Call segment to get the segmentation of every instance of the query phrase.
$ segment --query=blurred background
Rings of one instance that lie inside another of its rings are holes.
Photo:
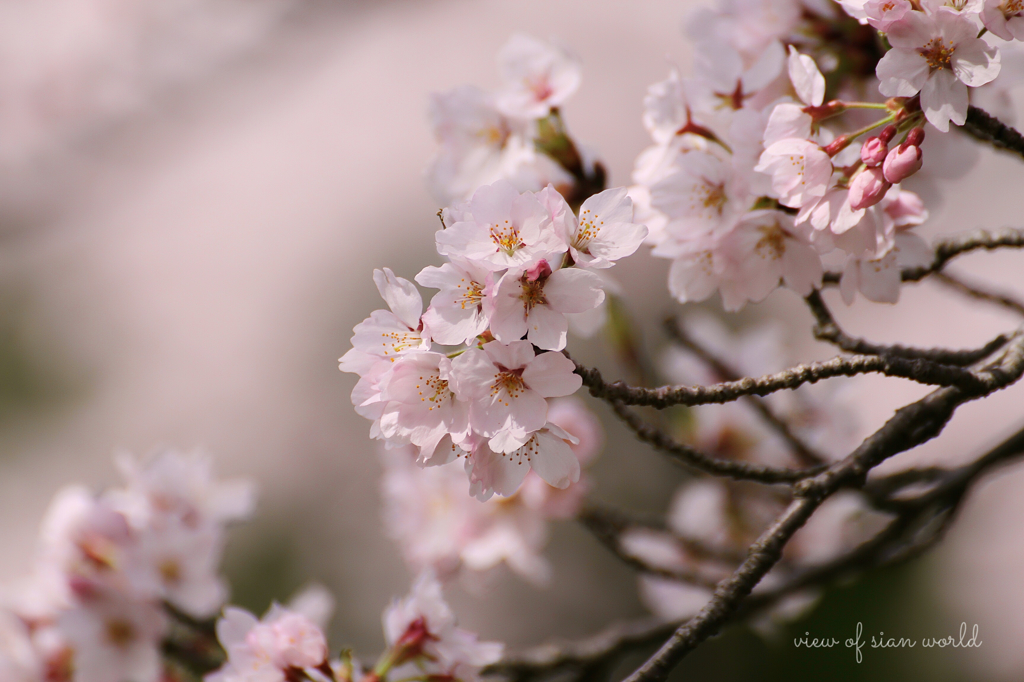
[[[227,566],[236,602],[258,612],[312,580],[322,581],[338,596],[332,643],[374,656],[381,649],[380,612],[391,597],[406,593],[410,578],[394,545],[381,533],[378,455],[348,397],[356,378],[336,371],[355,325],[380,304],[371,276],[372,268],[389,266],[405,278],[440,260],[432,248],[438,208],[424,187],[423,171],[435,148],[426,115],[428,93],[467,83],[496,87],[495,53],[513,31],[558,37],[581,56],[584,84],[563,111],[571,133],[605,160],[612,186],[627,184],[634,157],[650,142],[641,122],[643,93],[676,63],[685,73],[691,60],[681,23],[696,3],[596,1],[396,0],[160,0],[1,0],[0,10],[0,582],[11,581],[28,570],[40,518],[56,489],[77,480],[98,488],[116,482],[112,453],[199,447],[213,454],[222,473],[258,480],[261,492],[257,517],[233,531]],[[978,485],[945,545],[920,561],[835,590],[811,615],[766,639],[736,627],[699,650],[680,668],[679,679],[801,679],[826,672],[835,680],[1024,680],[1024,590],[1019,582],[1024,559],[1024,467],[1014,465]],[[595,632],[612,620],[643,614],[634,579],[579,526],[556,525],[547,553],[556,567],[552,586],[538,591],[505,571],[484,594],[450,593],[463,625],[516,647]],[[847,330],[879,341],[974,347],[1015,324],[1005,314],[926,284],[905,289],[897,307],[859,302],[836,310]],[[1021,226],[1020,162],[986,151],[969,176],[919,188],[934,209],[924,236],[977,227]],[[594,404],[609,432],[608,446],[594,469],[596,499],[653,513],[665,510],[681,472],[624,435],[608,412]],[[887,465],[962,461],[1019,427],[1024,418],[1020,387],[962,409],[942,438]],[[866,631],[916,638],[954,634],[962,622],[980,625],[981,649],[867,651],[860,666],[849,651],[795,651],[791,638],[806,631],[845,639],[860,620]],[[640,253],[615,268],[652,352],[664,343],[657,326],[666,314],[678,310],[665,291],[667,263]],[[811,360],[834,354],[809,338],[810,318],[795,295],[783,290],[726,323],[783,319],[794,359]],[[925,392],[900,379],[849,381],[862,433],[870,433],[900,405]],[[959,272],[987,277],[1007,291],[1024,289],[1019,253],[974,255],[956,264]],[[569,342],[575,357],[619,374],[602,340]]]

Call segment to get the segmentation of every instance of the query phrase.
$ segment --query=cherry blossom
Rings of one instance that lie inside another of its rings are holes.
[[[465,207],[461,220],[436,233],[438,252],[442,255],[469,260],[484,268],[495,271],[511,268],[528,269],[541,259],[553,260],[568,248],[552,225],[550,214],[533,193],[520,194],[509,182],[504,180],[478,188]]]
[[[476,682],[481,668],[498,660],[503,652],[503,645],[496,642],[480,642],[475,634],[457,627],[456,618],[443,598],[441,587],[434,575],[428,571],[421,574],[414,583],[408,596],[392,602],[383,615],[385,639],[393,653],[395,665],[413,661],[418,675],[446,676],[462,682]],[[396,678],[401,679],[402,675],[396,670]]]
[[[985,0],[980,15],[985,27],[995,35],[1004,40],[1024,40],[1024,4],[1019,0]]]
[[[498,283],[493,299],[490,329],[496,339],[506,343],[519,340],[525,335],[531,343],[544,350],[560,350],[565,347],[568,324],[566,314],[584,312],[595,308],[605,299],[601,279],[593,273],[576,268],[563,268],[553,271],[547,261],[543,259],[529,271],[509,270]]]
[[[488,442],[481,441],[473,449],[467,465],[471,484],[470,493],[481,501],[486,501],[495,493],[507,497],[515,493],[520,487],[531,469],[550,485],[563,490],[579,480],[580,472],[579,462],[571,448],[577,439],[550,421],[543,427],[532,432],[524,444],[508,452],[494,451]]]
[[[457,443],[469,433],[469,404],[457,399],[450,386],[452,362],[442,354],[431,352],[404,355],[394,364],[386,383],[383,387],[381,399],[385,403],[380,422],[381,433],[386,438],[411,443],[419,447],[421,462],[430,462],[437,446],[447,434]]]
[[[979,38],[976,25],[969,14],[944,5],[940,0],[923,0],[924,12],[910,11],[890,26],[887,35],[892,47],[878,63],[876,72],[880,81],[879,90],[885,96],[910,97],[920,92],[922,109],[929,122],[942,132],[948,131],[950,121],[959,126],[965,123],[968,103],[967,87],[977,87],[992,81],[999,73],[999,52]]]
[[[509,344],[493,341],[477,349],[469,349],[452,361],[455,394],[461,399],[470,401],[470,420],[473,429],[489,439],[491,447],[501,452],[510,453],[526,444],[532,433],[544,427],[547,422],[547,398],[568,396],[580,388],[583,379],[574,372],[573,362],[560,353],[546,352],[535,355],[531,344],[527,341],[515,341]]]
[[[424,322],[430,329],[433,340],[441,344],[455,345],[467,342],[480,334],[487,328],[489,321],[489,312],[484,305],[484,300],[494,286],[493,272],[467,261],[454,260],[439,267],[427,266],[414,278],[420,285],[441,290],[431,299],[429,307],[423,316]]]
[[[227,654],[227,661],[220,669],[206,676],[206,682],[285,682],[291,678],[286,674],[291,669],[318,668],[327,662],[328,648],[321,626],[306,615],[274,603],[263,618],[259,619],[244,609],[228,606],[216,624],[217,637]]]
[[[581,68],[577,58],[566,49],[553,43],[546,43],[526,34],[516,34],[505,45],[498,54],[499,70],[506,84],[498,97],[500,107],[507,115],[530,119],[541,118],[547,115],[553,107],[561,105],[578,89],[581,78]]]
[[[370,355],[382,357],[394,361],[398,355],[411,351],[428,350],[430,346],[429,336],[420,319],[422,311],[422,299],[414,284],[408,280],[397,276],[388,268],[374,270],[373,277],[378,290],[390,309],[374,311],[371,316],[355,327],[352,339],[352,349],[339,361],[342,371],[352,371],[361,374],[369,368],[369,362],[360,356]]]
[[[74,682],[109,682],[113,680],[138,680],[142,682],[156,682],[162,668],[159,645],[167,626],[166,619],[158,603],[137,601],[125,595],[104,592],[92,596],[77,606],[61,613],[58,623],[59,629],[73,651]]]
[[[760,301],[776,288],[781,280],[798,294],[805,296],[821,285],[822,269],[820,258],[805,236],[794,225],[792,217],[780,211],[762,210],[748,213],[721,241],[721,248],[730,262],[728,273],[719,283],[723,306],[727,310],[738,310],[747,301]]]
[[[575,219],[570,213],[564,222],[567,232],[566,237],[570,255],[577,266],[587,268],[609,268],[618,260],[634,253],[647,236],[648,232],[646,226],[633,223],[633,206],[625,188],[616,188],[603,191],[586,199],[579,210],[579,218]]]
[[[833,169],[831,159],[820,146],[806,139],[788,138],[777,141],[766,148],[754,170],[771,175],[773,190],[778,194],[780,203],[788,207],[799,208],[825,196]]]

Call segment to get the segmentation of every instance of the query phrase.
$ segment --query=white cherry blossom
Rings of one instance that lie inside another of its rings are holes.
[[[565,347],[568,325],[566,314],[582,313],[597,307],[605,299],[601,279],[594,273],[576,268],[563,268],[552,271],[546,260],[541,260],[531,271],[509,270],[498,283],[491,304],[493,308],[489,327],[496,339],[505,343],[519,340],[525,335],[530,342],[544,350],[561,350]]]
[[[968,87],[977,87],[990,82],[998,75],[1000,66],[998,50],[978,37],[978,29],[970,14],[944,5],[941,0],[923,0],[924,12],[910,11],[890,26],[887,37],[892,47],[878,63],[876,73],[880,81],[879,90],[885,96],[910,97],[920,92],[922,109],[928,121],[940,131],[948,132],[950,122],[960,126],[965,122],[968,104]]]
[[[523,34],[514,34],[498,54],[499,70],[505,84],[498,96],[499,106],[507,115],[529,119],[541,118],[547,115],[553,107],[561,106],[578,88],[581,80],[581,67],[577,58],[564,47]]]
[[[477,682],[481,668],[497,661],[502,656],[504,646],[500,643],[478,641],[477,635],[458,627],[455,616],[443,598],[441,586],[433,574],[428,571],[421,574],[413,584],[410,594],[400,600],[396,600],[385,610],[383,618],[385,639],[389,647],[398,652],[397,661],[414,663],[410,671],[419,676],[447,676],[462,682]],[[396,680],[405,677],[398,668],[394,674]]]
[[[731,311],[738,310],[748,301],[761,301],[782,282],[802,296],[809,295],[814,288],[820,287],[823,272],[820,257],[808,241],[794,225],[792,217],[780,211],[760,210],[749,213],[727,234],[722,237],[720,247],[730,263],[727,274],[722,277],[719,286],[724,309]]]
[[[786,138],[771,144],[763,153],[755,170],[771,176],[773,190],[778,194],[779,202],[787,207],[799,208],[824,196],[827,190],[833,169],[831,159],[820,146],[806,139]]]
[[[685,155],[680,161],[675,171],[651,186],[651,206],[666,215],[669,221],[666,227],[668,233],[684,238],[693,233],[727,228],[754,202],[744,177],[737,172],[730,161],[724,160],[709,152],[694,151]]]
[[[531,470],[535,471],[547,484],[563,490],[579,480],[581,465],[570,447],[577,439],[550,421],[543,428],[533,431],[526,443],[508,452],[495,451],[489,443],[481,441],[473,450],[467,465],[471,483],[470,493],[482,501],[489,499],[494,492],[507,498],[517,492]]]
[[[543,258],[553,260],[567,249],[564,239],[553,226],[549,212],[533,193],[520,194],[509,182],[503,180],[477,189],[470,201],[465,205],[462,219],[436,233],[437,248],[441,255],[468,260],[494,272],[510,268],[527,269]]]
[[[1013,40],[1024,40],[1024,2],[1020,0],[985,0],[980,16],[986,28],[998,37],[1008,41]]]
[[[484,305],[484,300],[494,286],[494,272],[467,261],[453,259],[439,267],[427,266],[414,278],[420,285],[441,290],[431,299],[430,305],[423,315],[424,324],[429,327],[433,340],[441,344],[456,345],[467,342],[482,333],[488,326],[489,312]]]
[[[205,682],[285,682],[291,678],[285,672],[292,668],[300,669],[317,668],[327,661],[328,649],[321,625],[302,613],[274,604],[263,618],[259,619],[244,609],[228,606],[216,626],[218,639],[227,654],[227,660],[221,668],[205,677]]]
[[[393,361],[402,353],[430,349],[430,338],[420,319],[422,311],[422,299],[414,284],[408,280],[397,276],[388,268],[374,270],[373,277],[378,290],[390,309],[374,311],[371,316],[355,327],[352,339],[352,349],[339,361],[342,371],[354,371],[361,374],[371,366],[363,355],[379,356]]]
[[[647,226],[633,223],[633,205],[625,188],[615,188],[601,192],[586,199],[580,208],[578,220],[570,215],[564,224],[568,227],[566,238],[571,256],[577,266],[587,268],[610,268],[615,261],[633,254],[648,236]]]
[[[380,431],[385,438],[411,443],[419,447],[421,464],[430,462],[435,450],[447,434],[457,443],[469,433],[469,404],[456,399],[451,387],[451,362],[443,353],[423,352],[403,356],[395,362],[388,378],[382,389],[381,399],[385,404],[380,420]]]
[[[489,439],[491,447],[501,452],[511,452],[526,444],[532,433],[544,427],[547,422],[547,398],[567,396],[575,392],[582,384],[582,378],[574,372],[575,365],[561,353],[547,352],[536,355],[529,341],[515,341],[507,345],[494,340],[478,349],[470,349],[452,361],[452,372],[457,397],[471,402],[470,417],[472,428]]]
[[[141,682],[155,682],[159,680],[162,668],[159,645],[167,627],[167,621],[158,602],[144,602],[121,594],[103,592],[64,612],[59,616],[58,627],[73,651],[74,682],[109,682],[113,680],[131,680]]]

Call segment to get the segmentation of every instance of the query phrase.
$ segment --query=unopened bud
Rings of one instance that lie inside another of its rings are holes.
[[[833,157],[836,155],[848,146],[852,140],[848,135],[841,135],[822,148],[823,150],[828,156]]]
[[[880,202],[892,184],[886,180],[881,169],[877,168],[867,168],[854,177],[849,187],[849,202],[852,210],[858,210],[872,206]]]
[[[879,137],[871,137],[864,142],[861,149],[861,160],[869,167],[877,167],[885,160],[888,150],[887,143]]]
[[[535,281],[546,278],[552,273],[552,269],[547,260],[545,259],[541,259],[534,266],[527,270],[525,274],[528,281]]]
[[[893,140],[898,131],[896,125],[890,124],[883,128],[878,137],[887,145]]]
[[[924,140],[925,132],[923,127],[917,127],[909,131],[907,138],[901,146],[907,145],[920,146]]]
[[[921,147],[914,145],[902,144],[889,151],[883,163],[882,167],[885,179],[889,182],[895,184],[901,182],[915,173],[923,166]]]

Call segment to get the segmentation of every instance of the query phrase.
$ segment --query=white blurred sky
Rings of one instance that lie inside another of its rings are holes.
[[[356,323],[379,304],[369,273],[387,264],[406,277],[438,259],[431,246],[437,208],[424,189],[421,172],[435,148],[426,119],[427,94],[466,83],[496,86],[494,54],[514,30],[557,36],[578,52],[584,65],[584,86],[564,110],[571,132],[606,160],[613,184],[626,184],[634,156],[649,142],[640,122],[643,93],[674,63],[687,70],[689,49],[681,35],[686,3],[564,0],[337,3],[207,3],[178,1],[187,20],[124,12],[102,15],[115,24],[89,32],[65,77],[118,82],[132,106],[97,104],[94,97],[70,98],[89,125],[73,125],[64,114],[36,122],[0,148],[21,150],[0,159],[0,272],[6,284],[29,292],[29,323],[42,346],[59,349],[86,371],[88,391],[81,401],[0,435],[7,457],[0,465],[0,580],[25,571],[39,519],[52,492],[67,481],[112,482],[111,453],[118,448],[142,453],[162,444],[210,449],[225,472],[256,477],[264,489],[261,523],[273,525],[275,514],[307,524],[308,567],[336,586],[353,643],[375,642],[380,610],[390,596],[405,589],[407,574],[379,529],[376,465],[365,422],[353,414],[347,394],[355,381],[335,368]],[[1019,590],[1023,475],[1019,472],[985,488],[984,500],[970,503],[940,557],[934,593],[948,599],[950,618],[1000,624],[986,641],[987,664],[1006,671],[1024,671],[1019,642],[1024,633],[1024,591]],[[898,307],[859,304],[839,316],[852,332],[909,344],[974,346],[1011,325],[1007,318],[978,304],[938,296],[936,287],[910,287]],[[631,583],[602,602],[586,596],[606,583],[608,567],[590,573],[579,557],[565,557],[569,572],[544,596],[504,586],[465,616],[483,625],[495,610],[519,604],[525,619],[487,627],[496,635],[535,642],[560,615],[575,609],[590,626],[637,609]],[[1020,224],[1019,163],[987,153],[975,175],[941,186],[947,208],[929,232]],[[962,411],[940,444],[900,459],[968,457],[1024,417],[1018,389]],[[666,264],[639,255],[616,271],[655,323],[670,307],[664,289]],[[864,382],[864,425],[876,425],[922,389],[891,380]],[[830,352],[808,340],[809,319],[794,296],[782,292],[753,313],[787,315],[800,348],[819,357]],[[962,268],[1024,290],[1018,254],[976,256]],[[35,84],[40,65],[30,61],[0,69],[0,90],[8,98],[38,94],[12,76]],[[76,25],[65,21],[60,39],[71,41]],[[11,17],[15,3],[0,4],[0,17]],[[36,32],[40,15],[19,18]],[[220,13],[206,25],[205,5]],[[96,4],[130,9],[126,0]],[[59,65],[51,48],[37,54]],[[0,35],[20,34],[9,21]],[[231,50],[217,49],[229,35]]]

